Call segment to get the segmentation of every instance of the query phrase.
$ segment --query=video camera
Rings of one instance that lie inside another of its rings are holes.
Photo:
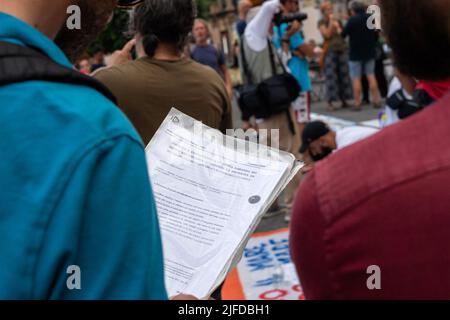
[[[288,15],[284,15],[280,12],[274,16],[273,22],[274,22],[276,26],[280,26],[284,23],[291,23],[295,21],[301,22],[308,19],[308,15],[305,13],[300,13],[302,12],[297,13],[293,13]]]

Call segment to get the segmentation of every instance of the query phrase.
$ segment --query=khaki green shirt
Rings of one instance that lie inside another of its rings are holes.
[[[347,44],[345,40],[339,33],[335,32],[330,36],[330,37],[326,39],[329,43],[329,51],[336,52],[344,52],[348,49]],[[324,26],[328,27],[329,21],[324,19],[323,19],[319,21],[319,27]]]
[[[210,67],[204,66],[190,60],[182,60],[174,62],[161,61],[145,57],[129,63],[100,70],[94,76],[111,90],[118,100],[118,105],[127,116],[135,127],[145,143],[148,144],[172,107],[173,107],[213,128],[218,129],[225,133],[225,129],[232,129],[231,106],[230,100],[224,83],[220,76]]]

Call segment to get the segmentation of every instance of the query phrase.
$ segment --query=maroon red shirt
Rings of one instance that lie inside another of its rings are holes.
[[[307,299],[414,299],[423,298],[450,299],[450,94],[422,112],[363,141],[342,150],[318,164],[314,171],[307,176],[298,193],[291,226],[291,252]],[[381,290],[369,290],[367,286],[367,267],[377,265],[381,270]]]

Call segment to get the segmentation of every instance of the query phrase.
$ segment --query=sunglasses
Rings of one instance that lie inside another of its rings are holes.
[[[119,0],[117,6],[120,8],[131,8],[145,1],[143,0]]]

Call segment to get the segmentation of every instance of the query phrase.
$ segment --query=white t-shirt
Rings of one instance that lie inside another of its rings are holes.
[[[340,129],[336,131],[336,144],[338,150],[348,146],[366,138],[380,131],[375,128],[366,127],[360,126],[350,126],[352,127],[347,127]]]

